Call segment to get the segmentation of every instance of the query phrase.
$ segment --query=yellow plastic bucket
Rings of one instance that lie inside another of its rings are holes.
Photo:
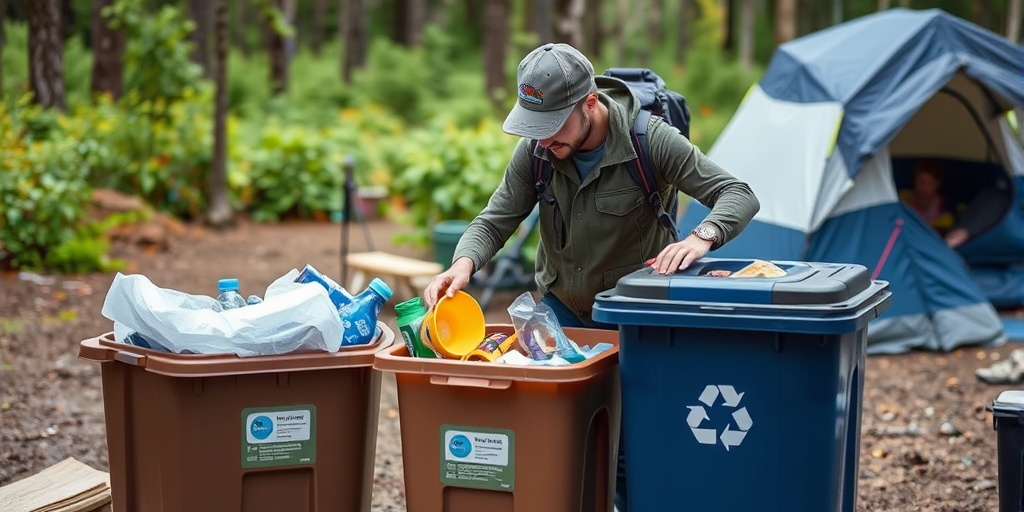
[[[445,295],[426,316],[422,325],[421,338],[438,353],[447,358],[460,359],[476,349],[485,336],[485,320],[484,313],[475,299],[467,293],[460,291],[450,298]]]

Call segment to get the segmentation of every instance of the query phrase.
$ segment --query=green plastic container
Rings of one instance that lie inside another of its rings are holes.
[[[427,358],[437,358],[436,353],[424,344],[420,335],[420,329],[425,316],[428,310],[419,296],[395,305],[396,320],[400,333],[411,356]]]
[[[437,223],[433,228],[432,241],[434,247],[435,261],[443,265],[445,269],[450,268],[455,250],[459,240],[465,231],[470,222],[462,220],[449,220]]]

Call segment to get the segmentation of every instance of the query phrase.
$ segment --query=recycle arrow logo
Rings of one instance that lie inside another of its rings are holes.
[[[719,439],[727,451],[732,447],[739,447],[752,425],[752,420],[745,407],[738,408],[744,393],[737,393],[732,385],[707,385],[698,400],[705,405],[686,406],[690,409],[687,418],[687,422],[697,441],[701,444],[715,445]],[[710,420],[705,406],[709,408],[713,408],[720,395],[722,397],[723,405],[734,409],[732,413],[732,419],[738,429],[731,429],[732,424],[727,424],[720,435],[715,428],[701,428],[701,424],[706,420]]]

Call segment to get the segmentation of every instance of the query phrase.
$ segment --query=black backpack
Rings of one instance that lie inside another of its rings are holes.
[[[609,68],[603,75],[623,80],[640,102],[640,110],[631,131],[631,140],[638,158],[629,169],[630,175],[643,191],[647,202],[660,224],[671,232],[673,239],[679,239],[675,221],[678,208],[678,197],[669,198],[668,210],[658,190],[658,186],[650,160],[647,132],[651,115],[658,115],[679,130],[683,136],[689,138],[690,113],[684,95],[666,89],[663,79],[651,70],[644,68]],[[539,201],[554,207],[555,227],[558,248],[564,247],[564,226],[557,201],[547,191],[553,172],[550,162],[534,156],[535,189]]]

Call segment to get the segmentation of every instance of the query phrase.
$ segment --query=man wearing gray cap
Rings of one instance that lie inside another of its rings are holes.
[[[450,296],[467,285],[472,275],[496,254],[540,200],[540,241],[536,262],[536,280],[543,302],[552,308],[563,327],[617,328],[590,319],[595,294],[614,287],[619,278],[649,263],[658,273],[667,274],[682,269],[739,234],[760,207],[750,188],[714,163],[673,127],[654,115],[648,125],[649,157],[661,197],[675,197],[680,190],[712,209],[704,221],[677,242],[678,234],[665,229],[645,203],[644,192],[632,178],[627,165],[636,165],[638,156],[630,138],[641,105],[625,83],[610,77],[596,77],[590,60],[567,44],[545,44],[529,53],[518,66],[518,101],[503,124],[504,132],[522,137],[499,185],[483,211],[471,222],[457,245],[451,267],[434,278],[422,294],[427,305],[432,308],[443,294]],[[539,190],[535,164],[538,158],[551,163],[551,180],[543,190]],[[623,461],[620,457],[616,502],[620,511],[625,512]]]

